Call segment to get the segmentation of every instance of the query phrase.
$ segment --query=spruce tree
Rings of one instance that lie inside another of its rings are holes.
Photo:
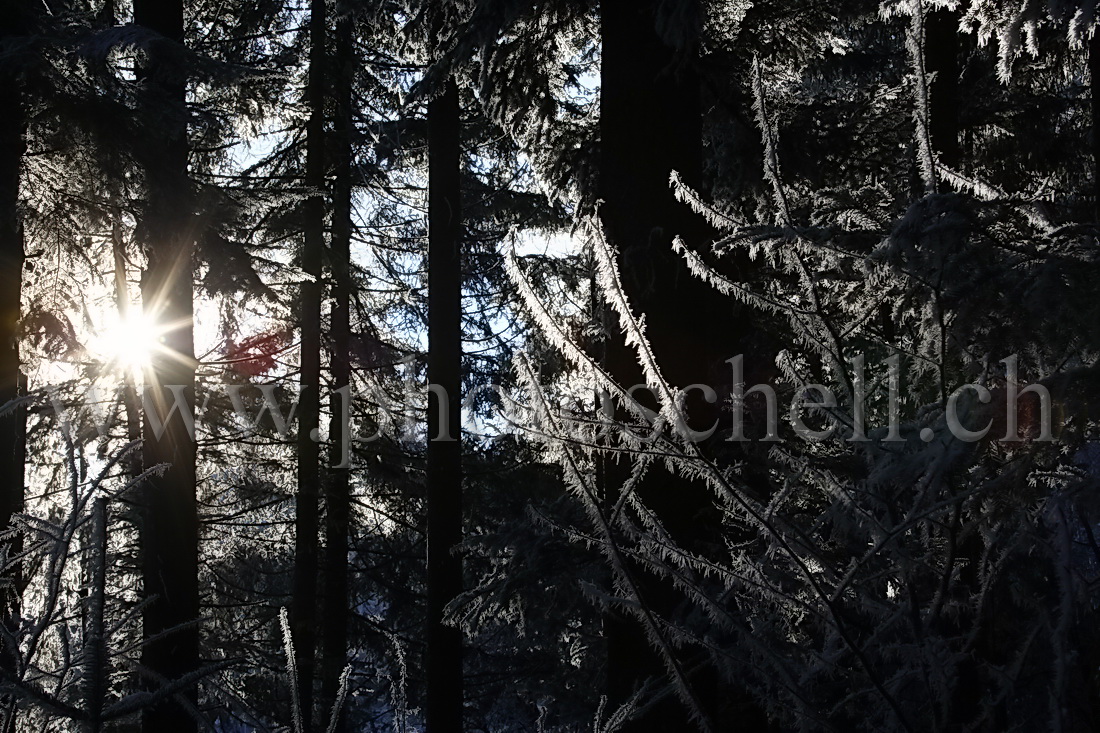
[[[462,256],[463,222],[460,187],[461,173],[461,118],[458,89],[454,80],[448,79],[428,107],[429,219],[428,286],[428,380],[433,390],[429,393],[427,433],[427,611],[426,626],[427,726],[433,733],[463,730],[463,674],[461,630],[445,623],[445,609],[462,591],[462,564],[457,552],[462,536],[462,362]]]
[[[301,336],[297,436],[297,485],[295,511],[295,541],[292,613],[302,724],[306,731],[312,727],[314,698],[317,603],[317,575],[319,564],[319,509],[321,477],[319,439],[320,407],[322,263],[324,251],[326,170],[325,156],[326,86],[328,21],[326,0],[311,0],[309,20],[309,64],[306,97],[309,113],[306,135],[306,164],[304,184],[310,190],[302,212],[303,239],[300,260],[303,278],[300,285],[299,318]]]
[[[144,116],[144,132],[137,157],[144,178],[145,194],[137,235],[148,261],[141,283],[143,310],[147,318],[163,327],[163,349],[154,354],[145,386],[143,465],[161,467],[161,473],[149,477],[142,496],[143,510],[141,533],[144,594],[149,600],[144,612],[142,661],[157,686],[195,674],[199,666],[198,509],[196,504],[194,418],[195,380],[193,275],[196,226],[192,186],[188,176],[188,153],[186,97],[187,68],[183,60],[184,13],[182,0],[163,2],[135,0],[133,22],[153,35],[138,73],[143,85],[139,113]],[[143,713],[144,731],[197,731],[192,711],[198,700],[194,684]]]
[[[25,252],[22,217],[21,189],[26,125],[24,76],[21,72],[17,48],[29,30],[29,20],[23,7],[8,3],[2,10],[8,19],[5,32],[0,38],[0,47],[5,48],[7,58],[0,62],[0,103],[5,111],[0,126],[0,272],[3,300],[0,304],[0,404],[7,405],[6,414],[0,420],[0,495],[0,526],[9,527],[14,515],[24,509],[24,470],[26,443],[24,411],[14,403],[25,390],[21,368],[19,323],[22,312],[21,295]],[[18,630],[22,574],[16,565],[7,575],[2,604],[2,622],[10,640]],[[0,663],[10,674],[16,671],[15,657],[18,651],[10,648],[10,642],[0,649]],[[15,731],[15,718],[12,699],[4,699],[4,731]],[[16,540],[7,543],[6,552],[9,557],[19,554],[22,545]]]
[[[349,600],[348,579],[349,522],[351,505],[351,414],[352,386],[350,357],[352,292],[355,286],[351,273],[351,243],[353,231],[353,173],[354,87],[356,63],[353,10],[348,2],[337,4],[336,39],[333,81],[334,134],[331,148],[334,161],[332,232],[328,250],[333,305],[330,312],[331,388],[328,468],[325,483],[325,550],[321,584],[323,601],[322,617],[321,710],[333,710],[348,655]],[[345,731],[345,716],[340,716],[335,730]]]

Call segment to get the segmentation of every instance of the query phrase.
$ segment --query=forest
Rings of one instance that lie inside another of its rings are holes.
[[[1087,0],[0,0],[0,733],[51,731],[173,733],[745,732],[1076,733],[1100,728],[1100,296],[1100,7]]]

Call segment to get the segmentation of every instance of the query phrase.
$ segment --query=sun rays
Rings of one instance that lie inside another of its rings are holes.
[[[155,363],[166,357],[193,363],[192,359],[181,355],[167,345],[169,334],[187,325],[186,323],[162,323],[154,316],[134,308],[129,314],[102,330],[94,340],[93,351],[104,364],[105,371],[124,373],[137,379],[149,374]]]

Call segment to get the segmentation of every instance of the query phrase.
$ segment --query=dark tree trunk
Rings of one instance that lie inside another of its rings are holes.
[[[298,453],[295,554],[292,595],[292,628],[297,658],[298,685],[304,730],[311,730],[313,713],[316,632],[318,553],[318,507],[320,488],[320,453],[317,431],[319,426],[321,275],[324,244],[325,132],[326,0],[311,0],[309,73],[306,94],[310,112],[308,123],[305,184],[313,191],[304,206],[304,240],[300,262],[305,277],[300,290],[301,343],[297,449]]]
[[[85,707],[89,715],[88,726],[92,733],[99,733],[103,726],[102,715],[109,687],[110,661],[106,652],[105,623],[108,529],[108,511],[106,498],[100,497],[94,500],[90,536],[90,554],[89,591],[85,627],[85,662],[84,677]]]
[[[658,0],[604,0],[601,5],[602,44],[600,197],[602,222],[608,239],[617,249],[624,286],[634,308],[645,315],[649,338],[665,376],[676,387],[707,383],[719,392],[727,381],[725,360],[743,351],[748,327],[744,315],[737,315],[731,302],[694,278],[670,246],[677,234],[700,250],[710,243],[711,231],[684,205],[676,202],[668,184],[674,169],[689,186],[701,187],[703,124],[695,47],[674,48],[659,35],[661,4]],[[718,538],[720,524],[705,486],[654,468],[638,488],[639,495],[677,541],[695,551]],[[639,621],[611,612],[605,617],[608,697],[613,706],[623,704],[645,678],[667,676],[661,657],[650,647]],[[766,719],[741,691],[723,687],[701,650],[681,650],[676,661],[688,674],[696,703],[712,725],[724,718],[743,730],[766,730]],[[659,618],[673,617],[684,602],[683,594],[638,564],[628,563],[643,603]],[[630,730],[695,730],[686,706],[669,694],[626,728]],[[610,373],[624,386],[644,383],[634,350],[613,336],[604,356]],[[688,423],[694,429],[707,429],[719,416],[718,406],[706,403],[695,390],[686,404]],[[604,470],[607,492],[616,493],[630,474],[626,460],[605,462]]]
[[[618,248],[622,275],[633,304],[650,319],[661,316],[660,299],[675,300],[666,277],[676,266],[667,250],[684,217],[668,189],[669,172],[677,169],[692,185],[698,185],[702,131],[698,82],[691,70],[677,67],[674,49],[662,42],[655,28],[655,1],[605,0],[601,4],[602,65],[601,72],[601,145],[600,194],[604,202],[601,212],[604,229],[611,243]],[[605,618],[608,696],[612,705],[622,705],[647,677],[665,677],[665,668],[636,619],[611,612]],[[672,695],[655,704],[647,713],[628,725],[628,730],[693,730],[687,711]],[[675,603],[671,591],[634,563],[626,569],[635,575],[641,600],[662,617],[668,617]],[[606,352],[609,371],[624,385],[644,383],[630,347],[615,339]],[[607,466],[607,491],[616,493],[629,474],[629,463],[624,459]],[[661,326],[650,325],[649,332],[656,348],[663,335]],[[654,507],[663,521],[674,520],[672,507]],[[665,503],[651,492],[643,498],[652,505]]]
[[[429,329],[428,382],[436,388],[429,393],[427,467],[427,689],[426,720],[429,733],[461,732],[463,703],[462,637],[458,629],[443,625],[444,607],[462,591],[462,563],[455,550],[462,537],[462,487],[460,426],[461,363],[462,347],[461,324],[461,255],[462,221],[460,198],[461,124],[458,92],[453,80],[449,80],[443,93],[428,105],[429,197],[429,249],[428,253]]]
[[[0,109],[4,110],[0,120],[0,406],[16,399],[25,390],[20,369],[19,332],[24,246],[19,195],[22,163],[25,150],[25,125],[23,99],[19,83],[14,74],[1,74],[0,79]],[[24,409],[17,409],[0,418],[0,528],[7,528],[14,514],[23,511],[25,487],[24,471],[26,427]],[[4,624],[10,633],[18,629],[22,580],[19,572],[10,578],[1,602]],[[10,671],[15,669],[16,649],[1,649],[0,664]],[[14,730],[15,715],[9,700],[4,700],[4,730]],[[19,553],[22,544],[17,538],[7,547],[9,554]]]
[[[336,32],[335,145],[332,237],[329,256],[332,276],[331,344],[332,395],[330,431],[330,467],[326,483],[325,558],[323,567],[322,654],[322,710],[332,710],[338,691],[340,676],[347,660],[348,600],[348,540],[350,497],[349,469],[350,453],[350,304],[352,288],[350,273],[350,245],[352,234],[352,89],[355,63],[353,43],[353,26],[346,3],[341,3]],[[334,730],[345,730],[342,714]]]
[[[929,87],[929,129],[932,147],[941,163],[954,170],[959,170],[961,155],[959,108],[960,43],[959,36],[959,17],[957,11],[939,9],[928,13],[925,20],[925,71],[936,74]]]
[[[1088,62],[1090,74],[1091,116],[1091,133],[1090,138],[1093,160],[1093,181],[1094,215],[1100,221],[1100,33],[1095,33],[1089,42],[1088,53]]]
[[[960,98],[960,55],[962,48],[959,31],[959,11],[941,9],[926,14],[924,55],[926,71],[936,74],[929,87],[929,128],[933,148],[942,164],[959,171],[962,163],[962,142],[959,112]],[[970,621],[981,626],[973,651],[959,666],[955,691],[948,708],[948,725],[961,728],[970,725],[983,711],[983,683],[979,671],[982,661],[998,664],[1006,663],[988,629],[997,625],[997,618],[988,616]],[[958,548],[951,562],[960,564],[959,579],[973,597],[979,597],[983,593],[981,571],[984,550],[981,533],[976,531],[963,532],[963,523],[979,523],[982,519],[961,507],[956,520],[944,529],[948,535],[945,542]],[[946,619],[938,621],[944,626],[943,633],[963,635],[968,632],[965,619]],[[1003,714],[1005,707],[999,702],[993,716],[994,721]],[[992,728],[1000,730],[999,724],[994,723]]]
[[[942,164],[959,171],[963,163],[960,112],[960,55],[963,49],[959,28],[960,10],[941,10],[928,13],[925,22],[925,42],[924,53],[926,70],[936,74],[930,86],[929,126],[932,146]],[[983,663],[998,667],[1009,663],[1011,652],[1000,647],[995,629],[1004,622],[989,610],[994,604],[982,604],[981,616],[969,621],[978,628],[971,651],[959,666],[954,694],[949,702],[947,726],[961,728],[970,726],[986,712],[982,703],[985,685],[979,670]],[[981,531],[965,531],[964,524],[977,525],[983,519],[975,510],[961,506],[958,520],[946,528],[948,544],[958,545],[953,562],[959,564],[959,581],[975,599],[985,593],[981,571],[985,550]],[[997,704],[981,730],[993,731],[1005,729],[1007,708],[1003,700]],[[941,619],[945,633],[963,635],[971,632],[964,619]]]
[[[122,229],[122,213],[118,206],[112,208],[112,244],[113,254],[116,309],[121,322],[125,323],[132,313],[130,298]],[[140,397],[137,390],[135,374],[128,369],[123,376],[123,392],[122,399],[126,420],[128,442],[133,443],[141,439]],[[137,478],[142,470],[140,453],[135,450],[125,461],[126,472],[130,478]]]
[[[171,681],[197,670],[199,661],[198,524],[195,475],[196,444],[191,433],[194,410],[195,370],[193,331],[193,265],[194,233],[193,198],[187,173],[188,149],[185,103],[185,70],[179,67],[172,46],[183,42],[183,5],[181,0],[134,0],[134,22],[162,36],[148,47],[147,58],[139,72],[143,87],[143,121],[150,133],[140,141],[140,157],[147,190],[137,234],[149,261],[141,283],[143,307],[147,315],[169,330],[163,334],[162,348],[155,353],[146,379],[143,465],[165,467],[162,474],[151,477],[143,490],[142,547],[145,596],[155,599],[144,610],[142,663],[156,677]],[[197,686],[193,686],[145,711],[142,729],[151,733],[196,731],[196,724],[187,709],[197,701]],[[160,436],[152,423],[154,415],[165,428]],[[173,386],[184,398],[177,411]]]

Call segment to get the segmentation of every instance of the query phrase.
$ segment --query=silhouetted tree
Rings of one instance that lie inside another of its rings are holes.
[[[149,262],[140,280],[144,314],[163,328],[162,347],[154,355],[146,378],[143,465],[162,469],[149,479],[142,495],[143,509],[141,532],[144,594],[150,599],[144,611],[142,662],[158,685],[196,673],[199,663],[198,520],[196,498],[196,445],[193,433],[195,386],[193,259],[196,235],[195,200],[188,174],[188,114],[186,106],[187,63],[183,46],[184,13],[182,0],[135,0],[134,23],[152,35],[137,73],[142,85],[138,112],[142,117],[142,135],[136,155],[146,188],[136,236]],[[198,726],[192,712],[197,702],[197,683],[143,713],[144,731],[196,731]]]
[[[298,405],[297,466],[294,579],[292,599],[292,625],[294,632],[301,711],[304,730],[310,730],[313,717],[319,553],[319,508],[321,476],[319,437],[321,342],[322,261],[325,244],[326,132],[327,7],[326,0],[311,0],[309,20],[309,62],[306,98],[309,114],[306,135],[306,166],[304,183],[310,192],[303,208],[303,238],[300,259],[303,278],[300,285],[299,318],[301,343]]]

